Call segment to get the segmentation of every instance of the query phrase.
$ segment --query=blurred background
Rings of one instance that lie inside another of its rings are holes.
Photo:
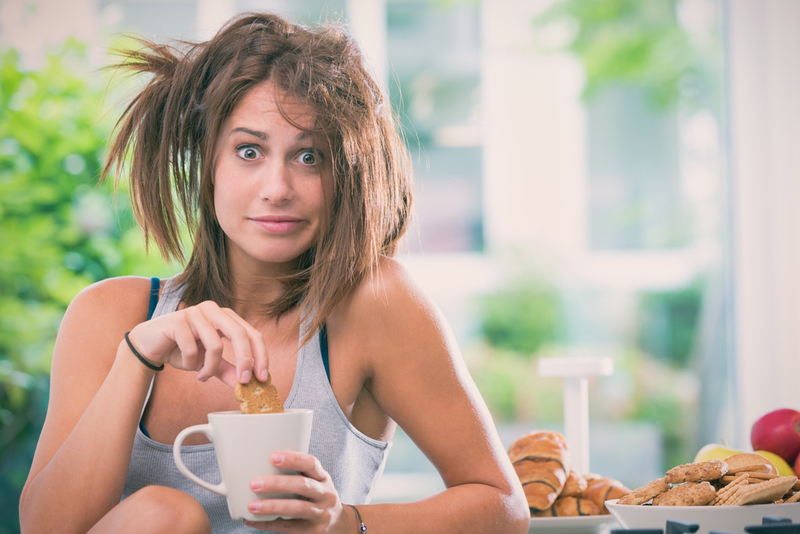
[[[17,505],[47,406],[50,358],[61,315],[75,294],[93,281],[125,274],[168,277],[181,269],[146,251],[126,197],[96,183],[112,124],[122,105],[141,82],[109,78],[110,48],[126,43],[120,33],[133,32],[158,41],[208,39],[232,14],[265,9],[306,24],[333,19],[349,27],[359,40],[374,74],[385,83],[416,165],[418,187],[416,219],[400,257],[445,314],[506,446],[522,433],[535,429],[563,430],[563,379],[539,377],[536,362],[548,357],[601,356],[613,359],[614,374],[589,380],[591,470],[635,488],[692,459],[701,445],[714,442],[747,449],[751,423],[775,407],[800,407],[800,306],[800,216],[796,207],[800,185],[800,1],[781,0],[0,0],[0,534],[18,531]],[[436,470],[400,430],[373,502],[403,502],[442,490]]]

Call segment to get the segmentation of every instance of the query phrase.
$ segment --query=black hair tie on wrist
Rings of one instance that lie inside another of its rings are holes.
[[[129,331],[124,334],[125,340],[133,354],[147,367],[152,370],[156,371],[160,371],[164,369],[164,362],[159,366],[154,365],[153,363],[143,357],[134,347],[129,339]]]

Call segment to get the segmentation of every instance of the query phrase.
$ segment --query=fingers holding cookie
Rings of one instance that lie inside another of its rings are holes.
[[[129,341],[144,358],[156,365],[163,363],[178,369],[196,371],[198,380],[203,382],[215,376],[232,387],[237,381],[246,383],[254,371],[259,378],[266,379],[269,367],[266,347],[261,332],[249,324],[230,309],[222,308],[214,302],[206,301],[196,305],[186,307],[139,324],[129,332]]]
[[[239,324],[245,331],[246,338],[241,339],[241,345],[248,344],[250,349],[249,351],[243,350],[241,354],[236,354],[236,348],[234,345],[234,350],[236,357],[236,367],[237,375],[240,383],[247,383],[249,380],[249,376],[245,376],[245,372],[252,370],[252,374],[261,382],[267,382],[268,376],[269,360],[262,333],[251,325],[237,314],[231,308],[222,308],[222,311]]]

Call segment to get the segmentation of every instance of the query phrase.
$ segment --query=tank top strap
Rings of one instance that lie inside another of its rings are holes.
[[[148,315],[148,320],[158,316],[170,313],[176,310],[180,300],[180,296],[181,292],[173,290],[173,279],[171,278],[166,280],[162,296],[160,298],[160,279],[157,277],[152,277]],[[140,414],[139,427],[143,434],[149,438],[149,434],[144,425],[142,419],[146,408],[152,393],[155,376],[155,374],[152,379],[144,402]]]
[[[151,277],[151,285],[149,305],[148,314],[148,321],[152,318],[159,300],[160,286],[160,279],[157,277]]]

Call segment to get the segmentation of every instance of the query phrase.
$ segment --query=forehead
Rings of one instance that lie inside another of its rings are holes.
[[[234,109],[228,121],[229,125],[240,122],[271,122],[275,121],[286,122],[284,115],[288,118],[290,123],[296,124],[305,129],[312,129],[315,125],[316,115],[311,106],[276,87],[274,83],[269,80],[258,84],[246,92]]]

